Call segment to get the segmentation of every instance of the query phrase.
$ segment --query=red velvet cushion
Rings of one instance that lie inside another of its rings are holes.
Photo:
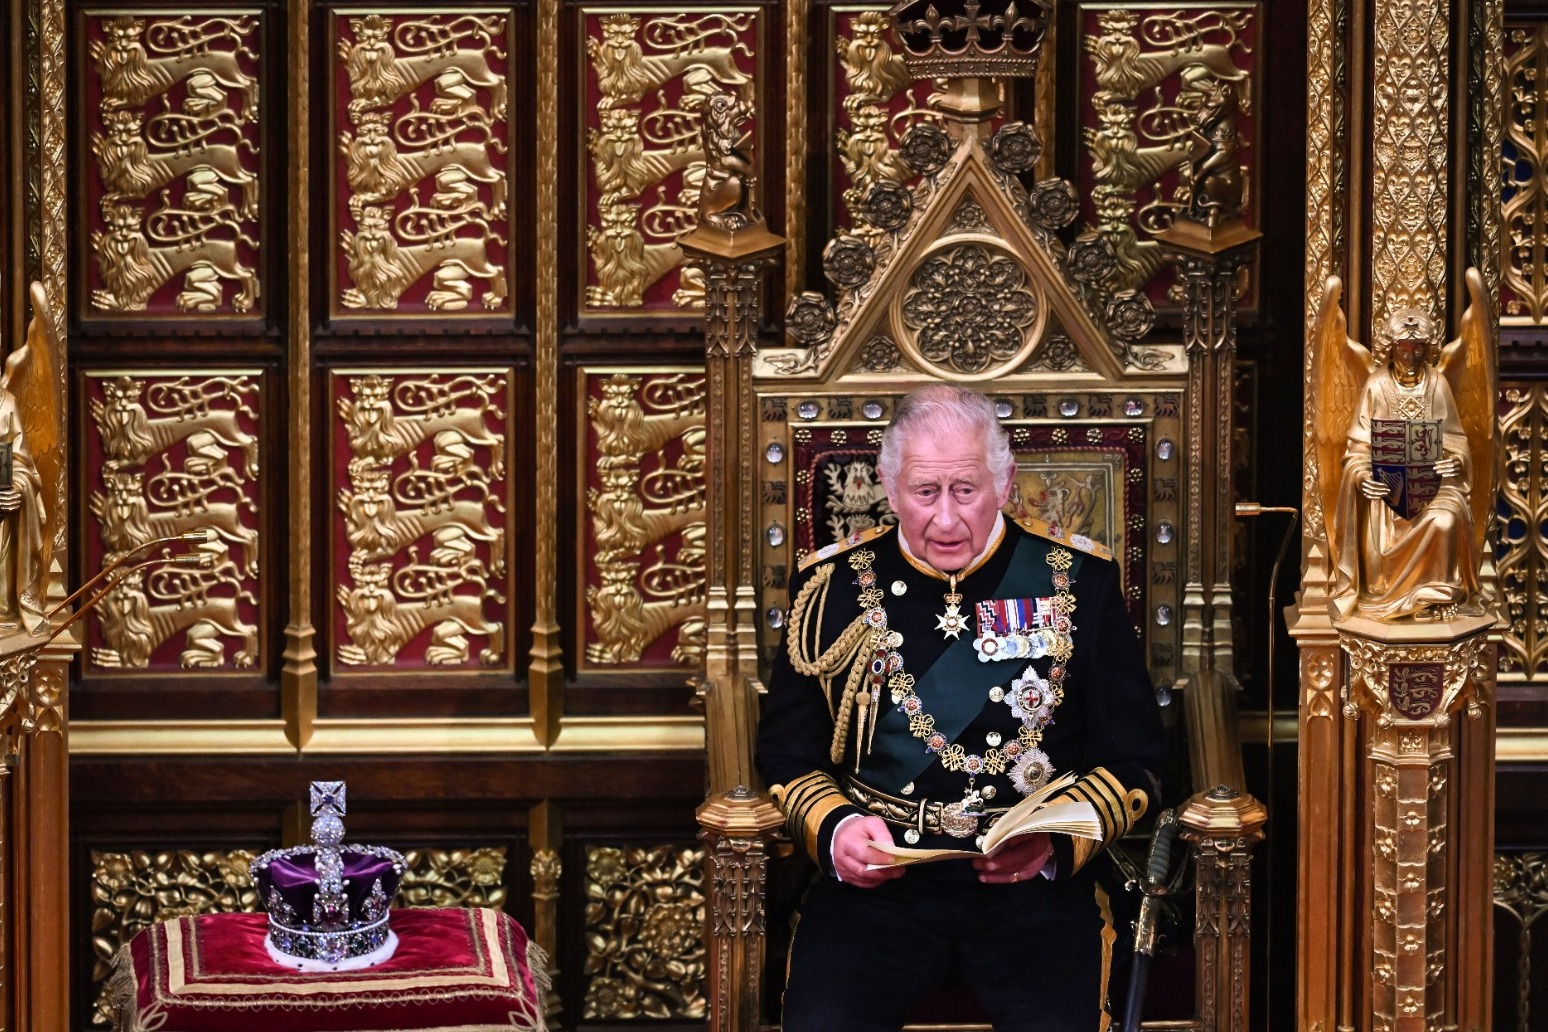
[[[264,950],[265,914],[223,914],[179,918],[141,931],[121,955],[112,982],[120,1032],[378,1032],[385,1029],[460,1032],[544,1029],[542,1000],[528,963],[528,937],[518,923],[506,915],[489,909],[406,909],[392,911],[391,925],[400,942],[393,957],[377,967],[355,972],[303,974],[277,966]]]

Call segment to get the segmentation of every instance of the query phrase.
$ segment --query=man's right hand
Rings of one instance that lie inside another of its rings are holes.
[[[1374,500],[1385,498],[1391,492],[1388,484],[1379,478],[1372,476],[1360,484],[1360,490],[1365,497]]]
[[[22,505],[23,498],[20,492],[12,487],[0,491],[0,512],[7,513],[19,511]]]
[[[872,840],[889,841],[892,835],[886,822],[878,816],[868,815],[857,819],[850,819],[844,822],[835,834],[832,843],[832,856],[836,873],[844,883],[863,888],[870,888],[905,874],[905,867],[891,864],[893,858],[869,845]],[[868,865],[890,865],[869,870]]]

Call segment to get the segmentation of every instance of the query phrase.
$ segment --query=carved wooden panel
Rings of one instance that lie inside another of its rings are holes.
[[[1507,76],[1502,148],[1502,198],[1506,241],[1500,297],[1500,319],[1505,324],[1541,324],[1548,313],[1548,193],[1542,180],[1548,163],[1548,25],[1537,22],[1506,25],[1505,40]]]
[[[507,369],[468,369],[451,372],[401,368],[334,370],[330,380],[330,407],[334,415],[330,469],[333,625],[332,655],[335,672],[393,667],[398,671],[420,669],[511,670],[515,661],[510,648],[510,482],[506,468],[511,390]]]
[[[141,12],[87,8],[81,16],[87,59],[77,66],[83,83],[79,166],[83,173],[82,233],[89,251],[82,294],[87,315],[186,317],[258,314],[261,300],[258,258],[261,238],[259,83],[262,21],[258,10],[222,10],[217,13]]]
[[[763,28],[756,8],[731,6],[687,11],[657,7],[583,7],[579,14],[586,47],[580,122],[587,132],[580,166],[587,170],[581,217],[586,244],[577,281],[584,288],[578,304],[584,315],[673,313],[703,306],[704,286],[700,272],[681,270],[676,238],[695,225],[699,193],[706,184],[699,130],[705,98],[714,92],[734,92],[755,111]],[[756,115],[746,128],[753,135],[755,159],[761,155]]]
[[[614,670],[696,667],[703,660],[704,633],[706,519],[705,496],[705,376],[699,369],[592,368],[581,373],[580,393],[587,401],[580,434],[585,443],[578,479],[584,493],[580,510],[586,513],[584,545],[579,558],[576,624],[584,636],[577,651],[585,669]]]
[[[508,313],[512,277],[508,194],[509,145],[510,15],[499,10],[476,8],[466,11],[428,12],[422,9],[377,9],[368,14],[342,12],[332,15],[331,139],[334,143],[331,170],[333,239],[337,241],[330,298],[335,314]]]
[[[585,891],[586,982],[583,1017],[589,1019],[671,1018],[701,1021],[706,1017],[703,869],[704,850],[696,847],[608,847],[590,847],[586,852]]]
[[[1261,9],[1258,3],[1224,2],[1200,5],[1125,5],[1086,3],[1079,5],[1081,129],[1080,183],[1086,226],[1098,229],[1114,243],[1119,257],[1116,289],[1142,289],[1158,308],[1180,306],[1181,292],[1171,265],[1151,235],[1169,226],[1180,203],[1178,170],[1188,158],[1192,117],[1205,101],[1196,84],[1206,79],[1234,82],[1238,95],[1237,141],[1246,187],[1244,216],[1249,224],[1258,223],[1256,122],[1260,90],[1256,66]],[[1241,300],[1246,309],[1256,305],[1256,288],[1246,287]]]
[[[1541,972],[1545,952],[1543,936],[1537,922],[1548,910],[1548,853],[1535,851],[1495,853],[1493,885],[1495,946],[1495,1029],[1530,1032],[1534,1025],[1528,1016],[1541,1013],[1543,989],[1540,977],[1534,992],[1534,971]]]
[[[89,416],[82,470],[85,571],[94,573],[130,554],[146,560],[163,554],[154,549],[135,552],[154,539],[202,530],[213,531],[212,540],[197,549],[210,557],[204,569],[155,564],[128,576],[89,618],[85,663],[88,672],[183,671],[218,672],[263,668],[264,587],[260,575],[260,520],[263,504],[259,453],[262,374],[255,370],[112,370],[87,373],[82,394]]]
[[[881,233],[869,225],[860,207],[868,188],[879,179],[905,183],[915,176],[896,156],[899,141],[908,128],[922,120],[941,121],[929,104],[934,84],[912,79],[898,50],[885,4],[856,5],[842,4],[827,8],[829,41],[825,86],[834,132],[829,153],[830,217],[825,227],[830,235],[848,230],[873,242]],[[1007,119],[1004,109],[990,124],[997,127]]]
[[[1548,675],[1548,598],[1543,591],[1548,575],[1548,453],[1543,442],[1548,439],[1548,386],[1540,382],[1502,383],[1499,417],[1504,455],[1498,505],[1499,519],[1495,565],[1505,625],[1501,633],[1499,655],[1499,681],[1537,681]]]

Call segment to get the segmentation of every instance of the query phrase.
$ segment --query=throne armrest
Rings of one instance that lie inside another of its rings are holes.
[[[754,1032],[759,1026],[765,946],[765,893],[770,845],[782,837],[783,816],[767,795],[738,786],[728,792],[712,795],[695,811],[705,845],[706,883],[708,890],[707,916],[709,1032]]]

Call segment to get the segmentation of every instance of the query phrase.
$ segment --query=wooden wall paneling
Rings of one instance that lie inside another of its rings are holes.
[[[583,318],[603,321],[660,316],[669,320],[703,307],[703,286],[700,274],[681,269],[676,237],[694,226],[704,166],[698,137],[704,99],[711,92],[733,92],[752,113],[753,153],[760,170],[760,202],[766,211],[782,208],[782,149],[770,149],[783,135],[766,115],[771,67],[769,39],[780,31],[769,5],[674,8],[640,5],[581,4],[572,8],[575,30],[585,50],[571,50],[579,64],[573,73],[576,133],[562,136],[580,151],[575,159],[592,173],[582,178],[577,233],[576,309]]]
[[[260,198],[261,168],[267,141],[259,101],[261,84],[270,71],[262,60],[267,14],[259,7],[206,12],[172,13],[83,6],[75,13],[76,52],[89,70],[79,77],[73,134],[78,166],[76,314],[83,321],[198,319],[203,332],[226,320],[249,328],[266,313],[260,274],[264,214]]]
[[[1180,309],[1182,287],[1152,234],[1170,225],[1180,203],[1174,198],[1180,168],[1188,154],[1187,134],[1200,97],[1191,91],[1191,76],[1235,83],[1240,111],[1236,122],[1246,183],[1244,219],[1256,226],[1262,210],[1258,200],[1260,138],[1256,113],[1263,101],[1263,82],[1256,66],[1261,52],[1263,4],[1227,1],[1167,8],[1101,2],[1076,4],[1073,30],[1063,40],[1059,59],[1079,68],[1068,114],[1078,127],[1079,185],[1084,228],[1099,228],[1113,239],[1120,258],[1119,289],[1142,289],[1159,311]],[[1250,263],[1238,304],[1243,315],[1257,310],[1258,261]]]

